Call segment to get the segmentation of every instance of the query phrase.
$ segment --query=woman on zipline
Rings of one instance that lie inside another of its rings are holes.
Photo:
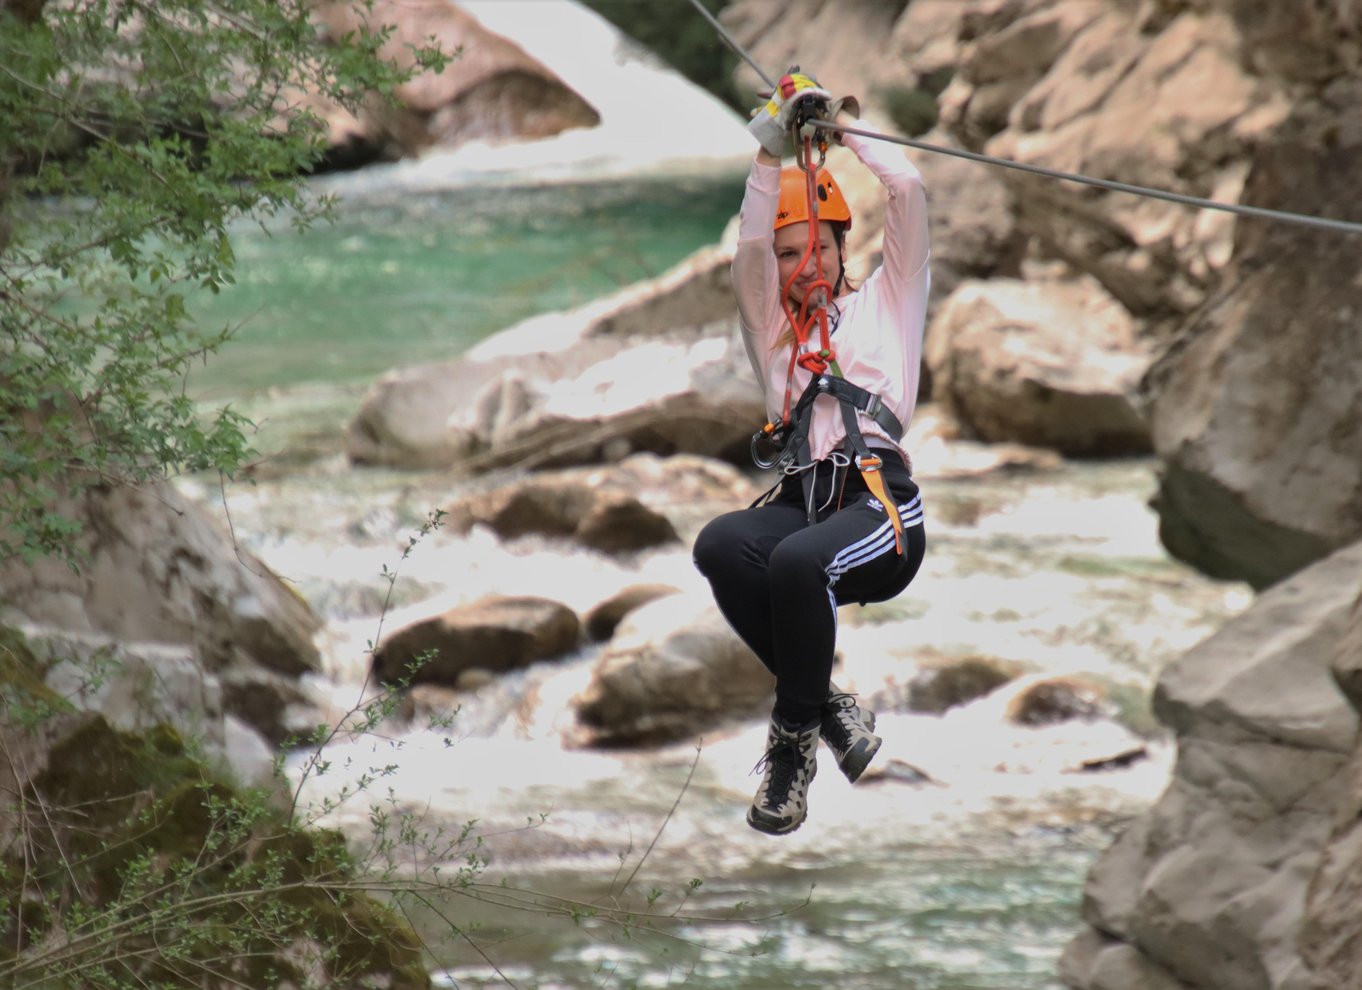
[[[919,569],[925,546],[921,504],[902,437],[915,407],[929,282],[927,205],[920,173],[897,148],[847,133],[841,141],[882,182],[887,194],[882,263],[858,289],[845,278],[845,239],[852,222],[850,210],[830,172],[780,166],[803,119],[829,116],[831,95],[793,68],[749,127],[761,143],[747,181],[732,272],[746,349],[764,393],[770,422],[761,436],[784,475],[772,497],[712,520],[697,537],[693,555],[727,621],[777,679],[766,752],[757,766],[765,772],[746,819],[753,828],[776,835],[793,831],[805,820],[820,736],[830,746],[845,777],[855,782],[880,747],[872,715],[831,683],[838,605],[890,600],[905,589]],[[803,140],[806,164],[813,144]]]

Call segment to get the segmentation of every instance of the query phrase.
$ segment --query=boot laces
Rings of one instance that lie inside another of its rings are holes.
[[[841,748],[846,748],[852,740],[856,731],[863,728],[863,719],[852,694],[843,692],[828,696],[828,703],[831,707],[831,727],[835,728],[837,737],[836,741]]]
[[[797,737],[786,737],[780,739],[765,752],[754,767],[752,773],[766,772],[770,773],[767,795],[788,795],[793,787],[795,776],[803,760]]]

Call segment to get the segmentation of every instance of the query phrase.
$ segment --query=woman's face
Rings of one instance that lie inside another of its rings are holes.
[[[787,297],[796,305],[804,304],[809,285],[817,279],[815,257],[811,251],[803,266],[799,265],[808,247],[809,222],[801,221],[780,228],[774,232],[774,247],[780,284],[783,288],[795,276]],[[834,224],[830,221],[819,221],[820,239],[824,278],[832,286],[837,286],[842,268],[842,260],[838,251]],[[815,304],[821,300],[810,300]]]

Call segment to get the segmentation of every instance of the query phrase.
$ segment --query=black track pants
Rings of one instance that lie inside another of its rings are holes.
[[[915,576],[924,556],[925,540],[918,489],[900,462],[886,460],[884,476],[897,502],[906,544],[903,556],[896,553],[893,527],[881,503],[867,491],[857,471],[821,463],[814,505],[830,502],[810,524],[799,479],[787,477],[777,498],[763,506],[727,513],[712,520],[698,535],[693,552],[696,566],[709,582],[722,615],[777,679],[775,713],[786,723],[804,725],[818,717],[827,695],[832,671],[839,605],[890,600],[904,590]]]

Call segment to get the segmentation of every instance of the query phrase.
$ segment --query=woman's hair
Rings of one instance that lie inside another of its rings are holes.
[[[834,296],[844,291],[848,293],[854,292],[860,287],[852,281],[846,272],[845,260],[846,256],[845,241],[848,225],[842,221],[833,222],[834,236],[837,246],[839,262],[841,268],[839,282],[835,287]]]
[[[834,297],[843,293],[855,292],[859,287],[846,273],[845,259],[846,255],[845,246],[845,240],[848,226],[845,222],[837,221],[827,221],[832,227],[838,255],[840,272],[838,281],[834,287]],[[793,344],[795,339],[794,328],[788,325],[779,337],[772,350],[778,350],[785,346]]]

